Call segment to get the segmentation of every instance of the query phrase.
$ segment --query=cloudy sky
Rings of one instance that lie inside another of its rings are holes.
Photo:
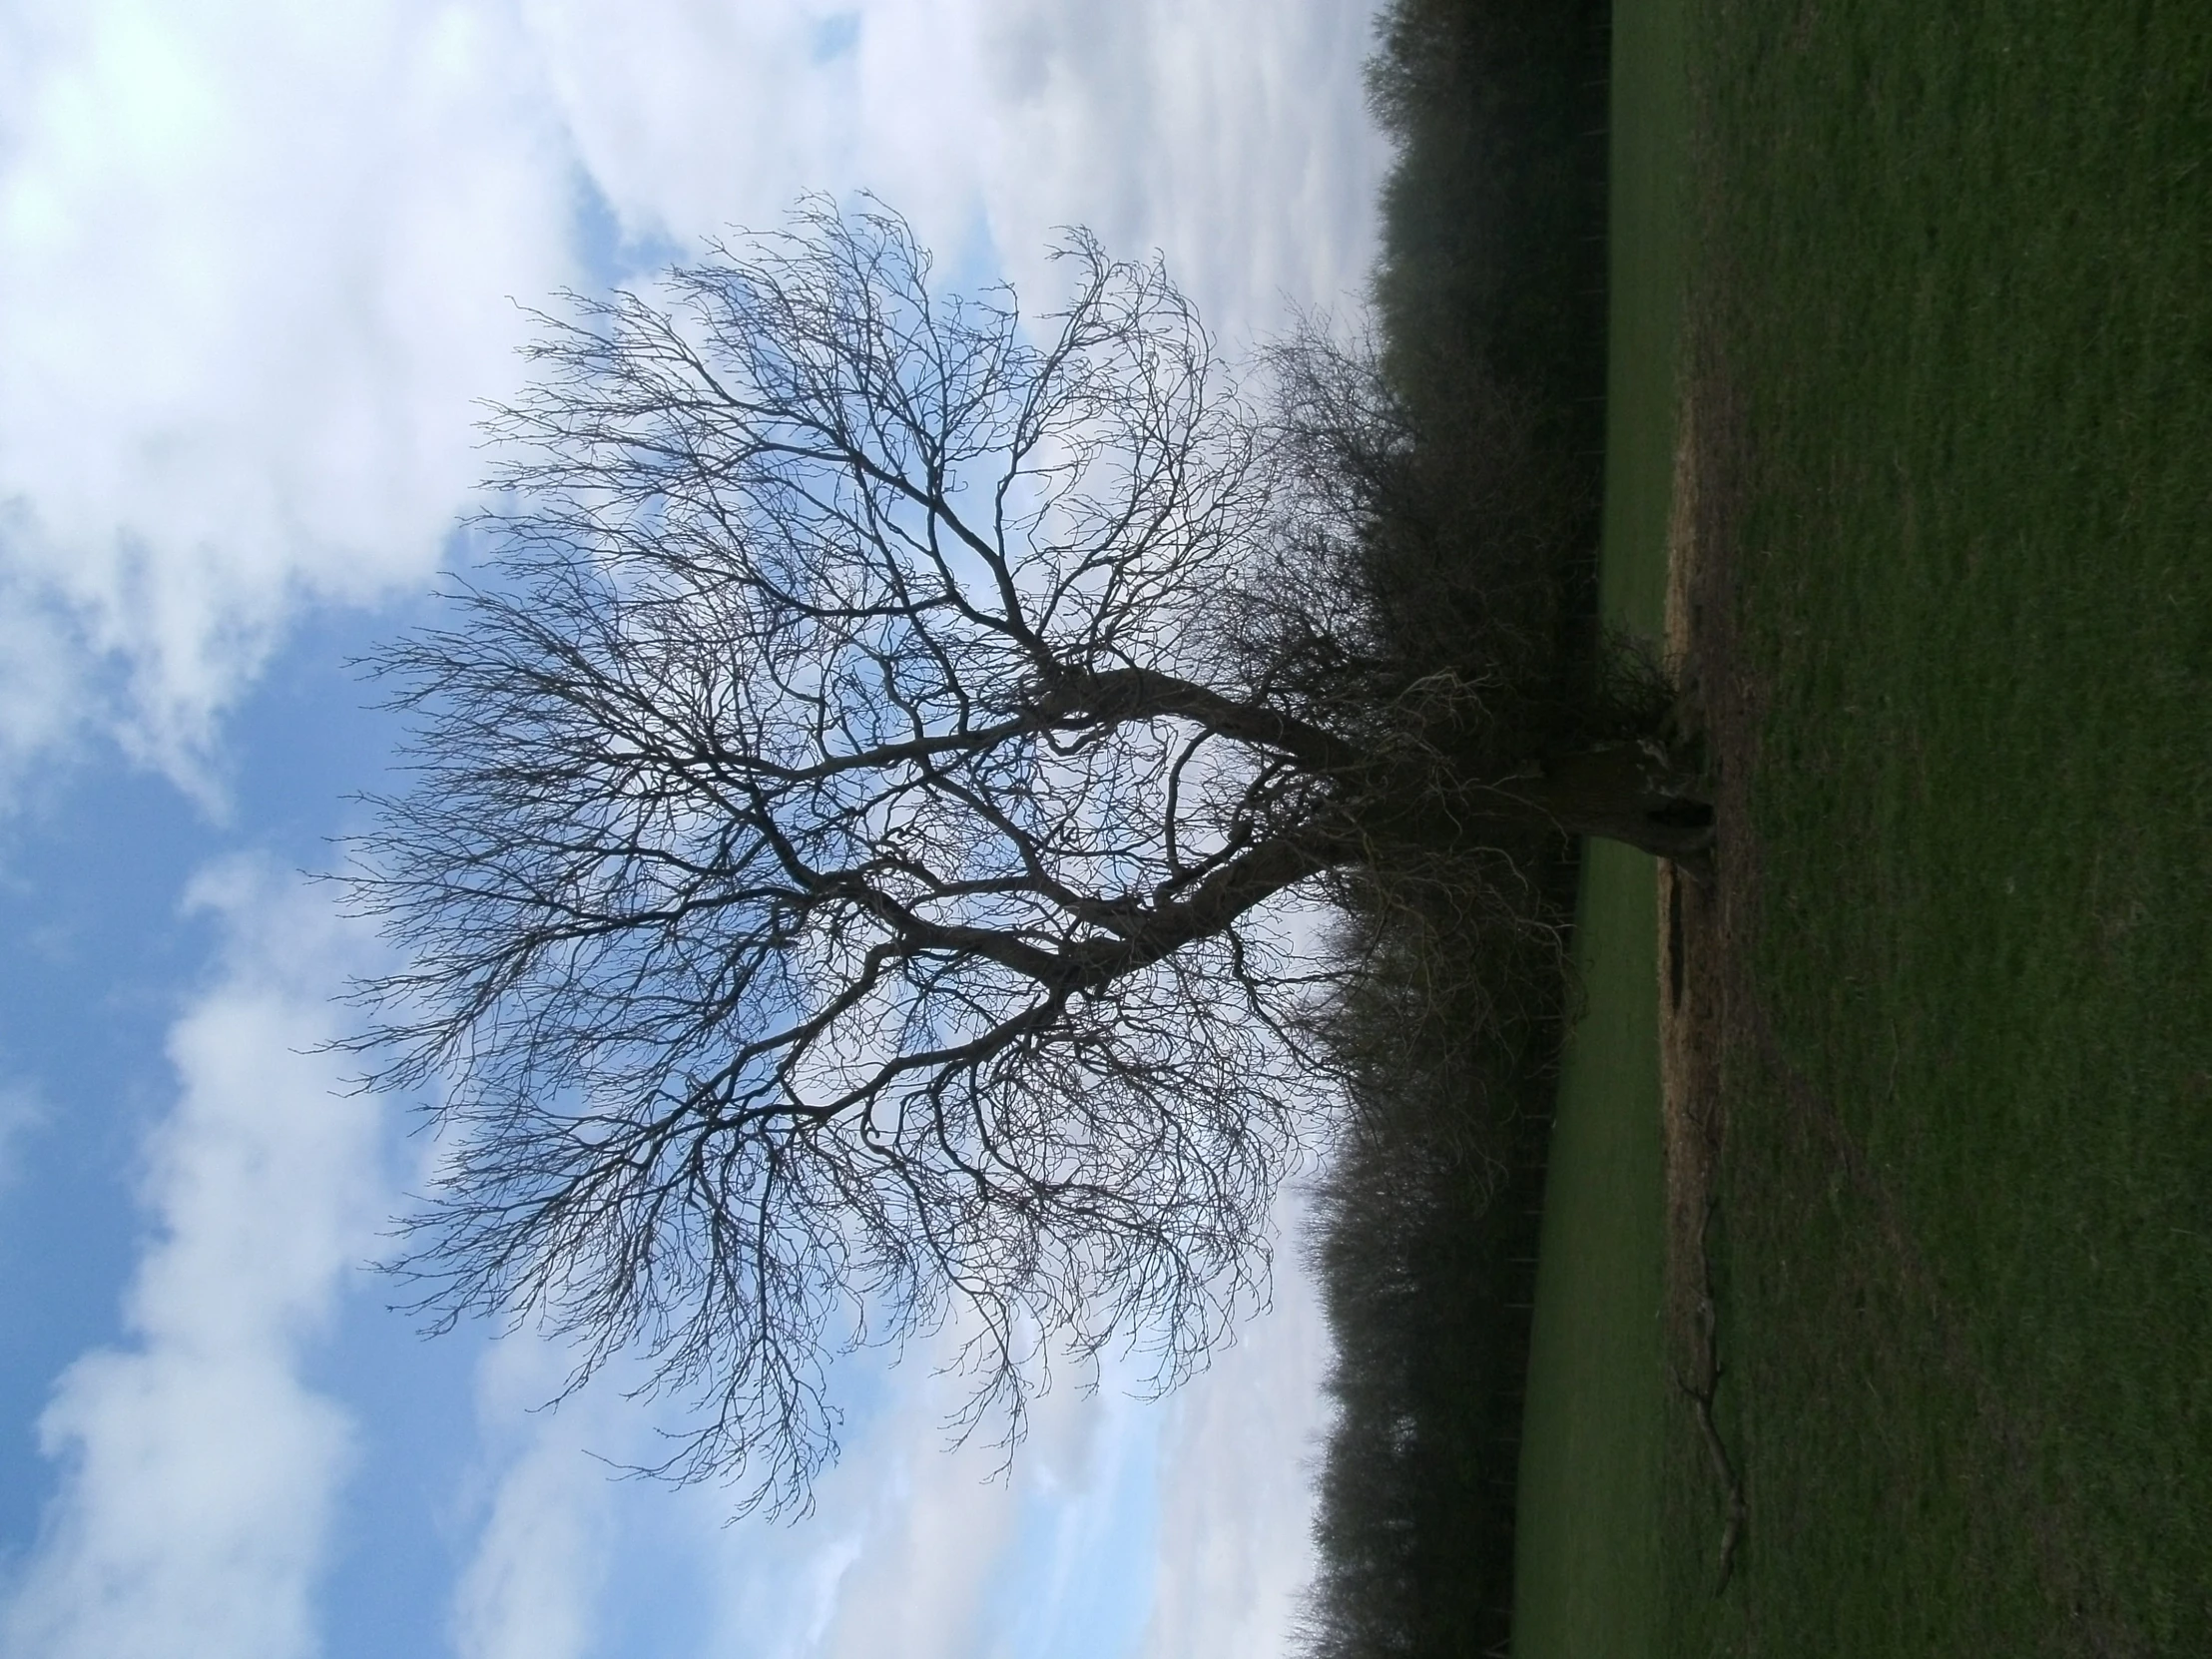
[[[1359,104],[1370,8],[1319,0],[886,0],[844,8],[766,0],[0,0],[0,1649],[12,1658],[694,1655],[1273,1656],[1309,1563],[1306,1524],[1324,1338],[1306,1285],[1283,1274],[1276,1309],[1179,1396],[1149,1405],[1115,1387],[1050,1395],[1009,1478],[986,1450],[946,1455],[927,1368],[846,1368],[847,1453],[804,1522],[727,1524],[718,1494],[609,1480],[604,1462],[651,1448],[652,1420],[605,1384],[547,1412],[561,1361],[528,1339],[419,1341],[363,1266],[425,1155],[394,1107],[339,1091],[328,993],[377,950],[298,877],[352,822],[346,793],[380,783],[394,734],[344,668],[348,657],[418,614],[478,475],[471,402],[513,389],[521,304],[636,277],[729,226],[772,224],[801,189],[877,190],[965,269],[1031,278],[1052,226],[1088,223],[1118,252],[1160,251],[1230,343],[1282,326],[1290,305],[1357,303],[1382,155]]]

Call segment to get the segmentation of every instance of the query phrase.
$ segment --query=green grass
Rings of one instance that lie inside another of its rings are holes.
[[[1752,1520],[1733,1585],[1709,1595],[1717,1502],[1679,1412],[1666,1456],[1667,1652],[1847,1655],[2212,1652],[2212,12],[2191,0],[1955,4],[1690,1],[1701,233],[1694,290],[1750,438],[1737,529],[1742,662],[1764,694],[1751,799],[1762,914],[1750,966],[1770,1036],[1733,1051],[1723,1180],[1721,1420],[1745,1471]]]
[[[1657,1339],[1657,1141],[1651,1126],[1649,878],[1628,859],[1594,858],[1583,898],[1591,1010],[1571,1054],[1553,1156],[1523,1461],[1515,1651],[1530,1654],[2212,1653],[2212,30],[2200,5],[1624,2],[1617,11],[1606,592],[1616,616],[1655,626],[1682,283],[1742,420],[1744,470],[1733,483],[1740,666],[1760,690],[1750,802],[1759,909],[1748,965],[1759,1012],[1732,1053],[1717,1263],[1726,1374],[1719,1414],[1745,1476],[1751,1523],[1726,1594],[1711,1594],[1720,1505],[1693,1422],[1664,1382]],[[1674,159],[1695,132],[1690,202]]]
[[[1520,1659],[1620,1659],[1652,1652],[1662,1612],[1661,1469],[1668,1412],[1661,1326],[1663,1195],[1658,1078],[1655,869],[1651,858],[1609,842],[1587,847],[1578,912],[1577,955],[1586,1008],[1564,1055],[1543,1219],[1518,1503],[1513,1650]],[[1615,11],[1612,89],[1610,306],[1601,604],[1612,621],[1653,639],[1661,632],[1682,284],[1682,204],[1687,132],[1679,5],[1621,0]]]
[[[1653,865],[1648,855],[1599,842],[1585,861],[1578,917],[1578,954],[1588,1005],[1564,1056],[1545,1197],[1522,1447],[1517,1524],[1513,1650],[1520,1659],[1583,1659],[1647,1653],[1660,1608],[1659,1474],[1666,1402],[1659,1389],[1662,1202],[1657,1063]]]
[[[1743,1474],[1751,1518],[1725,1594],[1711,1593],[1721,1506],[1692,1417],[1663,1372],[1651,870],[1603,848],[1587,864],[1578,941],[1590,1007],[1567,1056],[1547,1186],[1518,1493],[1514,1650],[1528,1659],[1559,1655],[2212,1653],[2212,14],[2194,0],[1621,0],[1615,15],[1604,597],[1615,618],[1655,630],[1680,368],[1743,440],[1711,484],[1729,502],[1735,683],[1755,694],[1722,745],[1748,788],[1746,832],[1722,850],[1749,910],[1714,1263],[1725,1368],[1717,1414]]]

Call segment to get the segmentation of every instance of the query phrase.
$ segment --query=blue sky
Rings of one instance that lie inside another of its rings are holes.
[[[389,763],[393,736],[344,663],[420,611],[478,475],[472,401],[513,387],[521,303],[632,276],[732,224],[771,224],[801,189],[874,189],[909,214],[952,271],[1046,288],[1040,261],[1054,225],[1088,223],[1118,252],[1158,250],[1230,343],[1283,326],[1293,305],[1353,305],[1370,257],[1381,150],[1359,103],[1366,13],[1313,0],[887,0],[856,7],[685,0],[0,0],[0,1650],[27,1658],[584,1655],[1272,1655],[1308,1566],[1306,1483],[1325,1348],[1310,1292],[1287,1261],[1275,1309],[1182,1393],[1147,1403],[1116,1384],[1049,1395],[1009,1475],[986,1448],[942,1450],[947,1395],[924,1363],[846,1368],[847,1449],[807,1520],[728,1524],[719,1494],[608,1480],[603,1462],[650,1446],[654,1419],[606,1382],[549,1413],[561,1360],[529,1337],[418,1340],[366,1263],[427,1153],[398,1107],[343,1092],[329,994],[378,950],[306,880]]]

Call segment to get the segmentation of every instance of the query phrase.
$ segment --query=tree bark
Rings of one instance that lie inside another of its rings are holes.
[[[1697,773],[1656,743],[1623,742],[1548,757],[1527,773],[1484,785],[1475,793],[1484,803],[1466,827],[1486,830],[1552,828],[1567,833],[1615,840],[1703,872],[1710,860],[1713,813]],[[1103,723],[1171,717],[1189,720],[1229,738],[1272,749],[1315,773],[1355,779],[1372,771],[1374,756],[1334,733],[1276,711],[1253,707],[1170,674],[1133,668],[1070,677],[1046,698],[1042,711],[1053,720],[1078,715]],[[1400,803],[1426,794],[1418,785],[1373,787],[1363,779],[1355,793],[1375,796],[1383,818],[1394,817]]]
[[[1622,743],[1548,758],[1532,776],[1507,780],[1494,787],[1522,801],[1566,832],[1615,840],[1698,869],[1709,860],[1713,834],[1713,811],[1699,778],[1657,745]]]

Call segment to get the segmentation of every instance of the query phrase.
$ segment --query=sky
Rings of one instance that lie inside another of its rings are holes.
[[[944,1450],[945,1385],[920,1358],[844,1365],[845,1453],[801,1521],[729,1520],[727,1494],[610,1478],[609,1465],[649,1455],[661,1425],[610,1377],[558,1406],[562,1357],[527,1334],[420,1338],[371,1267],[429,1155],[403,1108],[346,1090],[331,995],[381,950],[311,879],[389,769],[395,734],[347,663],[420,616],[482,470],[475,407],[518,386],[526,305],[644,277],[730,227],[774,225],[802,190],[874,191],[907,214],[951,270],[1049,291],[1041,260],[1056,225],[1087,224],[1118,254],[1160,253],[1230,348],[1285,327],[1295,306],[1358,307],[1384,154],[1360,102],[1369,9],[1319,0],[886,0],[841,9],[783,0],[0,0],[0,1655],[32,1659],[902,1655],[902,1659],[1278,1655],[1304,1579],[1327,1334],[1288,1244],[1272,1309],[1177,1395],[1147,1402],[1115,1377],[1047,1395],[1009,1472],[988,1447]]]

